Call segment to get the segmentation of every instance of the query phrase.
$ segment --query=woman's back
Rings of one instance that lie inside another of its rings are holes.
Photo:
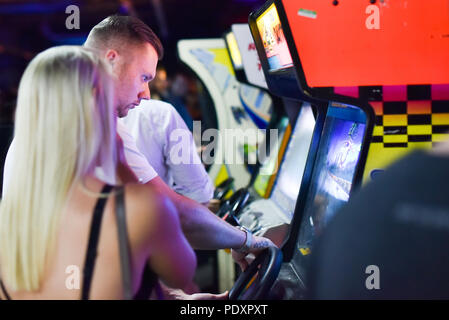
[[[134,294],[139,288],[144,268],[149,258],[152,269],[168,284],[175,287],[181,287],[192,278],[196,264],[194,253],[181,233],[178,216],[173,206],[161,195],[156,194],[143,185],[131,185],[124,187],[127,226],[130,252],[132,261],[131,268]],[[88,177],[84,186],[78,183],[68,198],[62,215],[53,256],[48,257],[44,275],[39,291],[33,292],[19,291],[13,292],[5,282],[6,289],[11,299],[80,299],[84,280],[83,271],[94,210],[104,183],[94,177]],[[89,299],[123,299],[123,293],[117,227],[115,211],[114,189],[106,199],[99,235],[97,251],[89,295]],[[6,298],[0,289],[0,298]]]
[[[124,297],[123,292],[115,210],[115,196],[109,195],[106,202],[98,197],[105,184],[94,176],[95,168],[101,168],[109,184],[116,184],[117,178],[128,182],[124,169],[123,150],[116,130],[117,112],[120,102],[116,99],[111,66],[93,51],[77,46],[61,46],[48,49],[36,56],[26,68],[19,85],[14,132],[15,146],[10,180],[0,205],[0,277],[11,299],[80,299],[84,278],[90,291],[82,297],[97,299],[118,299]],[[193,251],[181,231],[177,214],[173,206],[154,190],[142,185],[126,185],[125,190],[125,204],[131,265],[132,289],[136,293],[147,259],[156,274],[170,286],[181,287],[192,278],[196,262]],[[97,203],[105,203],[104,210],[94,210]],[[91,258],[85,259],[87,252]]]

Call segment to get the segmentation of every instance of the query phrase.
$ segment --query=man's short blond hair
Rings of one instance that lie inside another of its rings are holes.
[[[122,48],[131,45],[140,45],[146,43],[151,44],[157,52],[158,58],[160,61],[164,55],[164,50],[160,40],[150,27],[141,20],[135,17],[129,16],[112,15],[106,18],[95,26],[93,28],[90,32],[84,45],[87,47],[94,48],[100,50],[114,49],[119,51]]]

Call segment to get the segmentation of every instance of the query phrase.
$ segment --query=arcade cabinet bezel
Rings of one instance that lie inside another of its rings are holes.
[[[269,64],[259,32],[257,25],[257,18],[269,8],[275,1],[269,0],[259,9],[250,13],[248,22],[250,27],[250,29],[262,67],[269,90],[273,94],[282,98],[287,98],[296,100],[309,101],[310,103],[311,96],[306,93],[302,88],[298,88],[297,74],[294,65],[289,67],[276,70],[270,70]]]
[[[233,33],[237,43],[238,49],[238,42],[235,36],[235,32],[232,30],[233,26],[240,25],[247,25],[251,33],[250,28],[248,24],[241,23],[239,24],[232,24],[230,28],[224,33],[223,38],[225,41],[226,47],[231,58],[231,62],[238,81],[247,85],[249,85],[259,89],[265,92],[271,97],[273,105],[273,110],[272,117],[267,127],[270,127],[270,123],[274,125],[278,123],[282,117],[286,113],[282,105],[282,101],[278,96],[274,95],[265,87],[259,85],[250,81],[246,75],[245,68],[245,63],[242,55],[240,50],[240,53],[242,57],[242,67],[237,69],[234,63],[229,45],[227,40],[227,36],[229,33]],[[265,79],[265,73],[264,76]]]
[[[247,83],[252,86],[256,87],[265,91],[272,96],[272,100],[274,98],[278,98],[279,100],[279,97],[275,96],[270,92],[268,91],[268,87],[265,79],[265,75],[262,70],[263,79],[265,83],[265,86],[255,82],[251,81],[248,75],[250,72],[250,68],[245,67],[245,60],[248,61],[248,59],[245,59],[243,53],[242,55],[242,61],[243,69],[245,74],[246,82]],[[239,44],[238,38],[234,29],[244,25],[245,26],[247,27],[251,38],[251,42],[253,39],[251,32],[250,27],[248,23],[234,23],[233,25],[232,23],[230,30],[233,32],[241,53],[242,53],[241,47]]]

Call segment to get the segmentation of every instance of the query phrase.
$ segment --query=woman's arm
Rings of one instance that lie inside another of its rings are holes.
[[[195,253],[182,232],[178,215],[176,208],[168,197],[160,193],[151,192],[151,197],[148,196],[148,190],[144,190],[141,194],[141,201],[149,216],[150,220],[147,230],[146,245],[148,249],[148,257],[149,263],[152,269],[160,278],[164,283],[173,288],[182,288],[192,280],[195,273],[196,265],[196,258]],[[139,185],[138,189],[147,189],[145,185]]]

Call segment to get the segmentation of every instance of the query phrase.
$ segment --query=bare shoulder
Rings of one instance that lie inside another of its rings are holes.
[[[125,197],[128,225],[129,223],[130,234],[134,231],[136,235],[139,234],[147,240],[153,238],[170,224],[177,223],[178,218],[176,209],[169,197],[156,189],[144,184],[127,184],[125,187]]]
[[[168,195],[164,193],[164,190],[161,190],[154,186],[149,184],[144,184],[130,183],[125,186],[125,192],[127,204],[128,207],[128,202],[132,209],[139,212],[144,211],[156,211],[160,213],[165,210],[176,210],[173,204]]]

